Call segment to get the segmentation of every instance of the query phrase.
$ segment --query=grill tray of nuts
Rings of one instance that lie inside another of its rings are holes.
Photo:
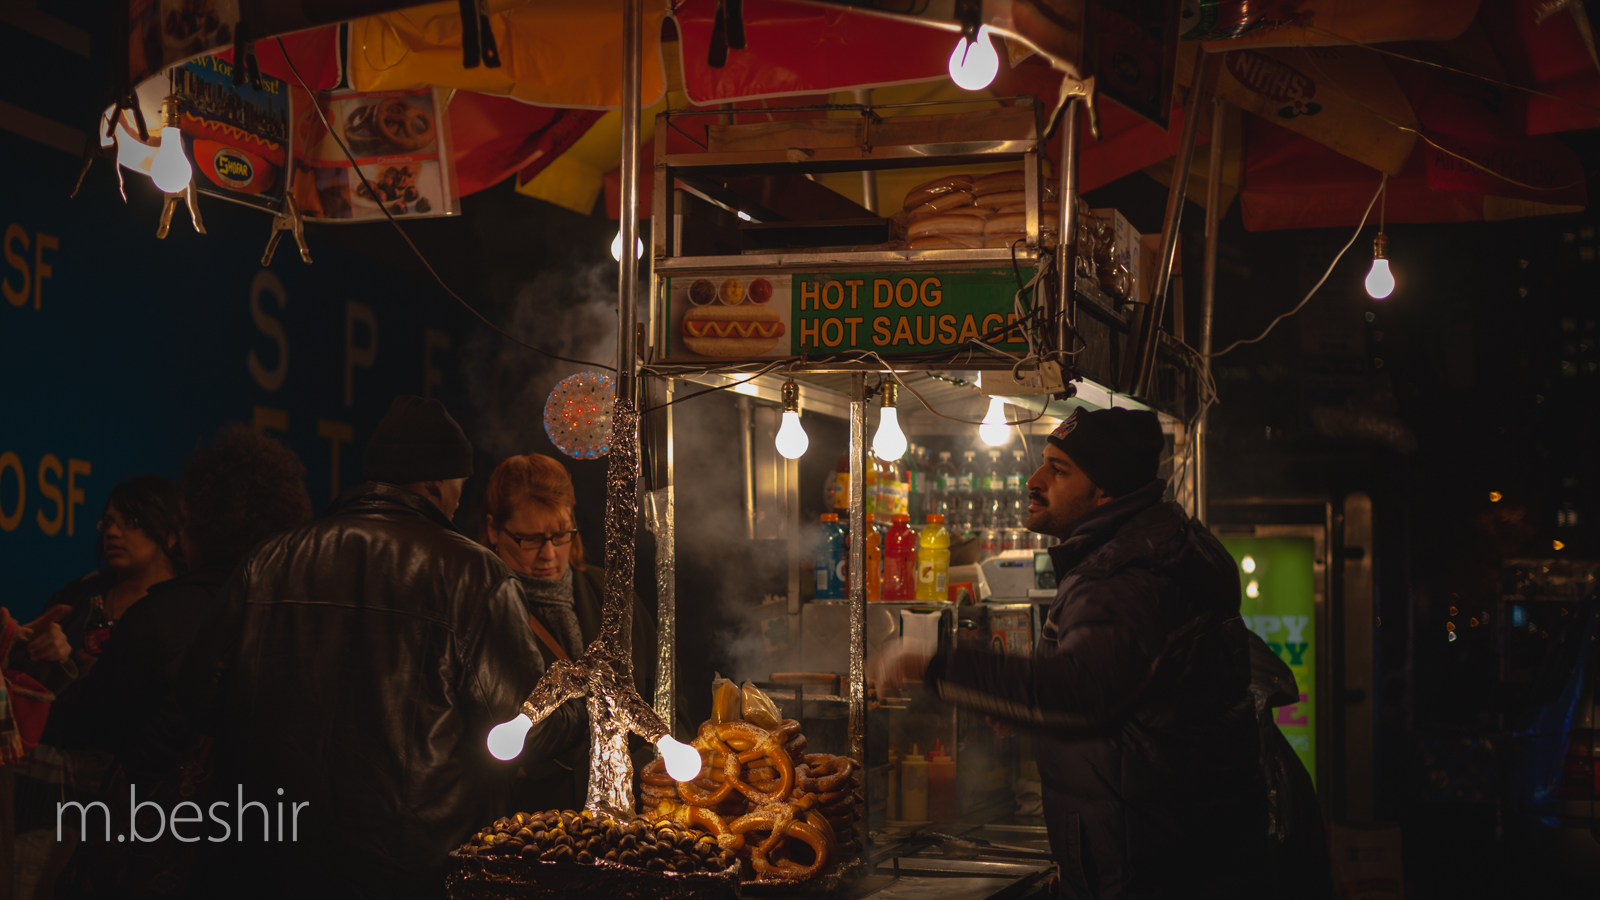
[[[454,870],[447,880],[448,894],[457,900],[490,900],[565,897],[577,891],[599,895],[602,890],[610,900],[635,897],[708,900],[738,897],[739,861],[733,852],[720,849],[715,838],[672,821],[621,821],[597,812],[564,810],[535,813],[520,812],[498,820],[477,833],[452,854]]]

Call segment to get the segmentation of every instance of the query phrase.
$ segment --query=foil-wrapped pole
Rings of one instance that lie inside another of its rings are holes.
[[[849,658],[849,715],[848,722],[850,755],[861,767],[866,765],[866,719],[867,707],[866,684],[865,635],[866,602],[864,572],[865,568],[865,530],[864,493],[867,444],[865,377],[862,372],[852,374],[850,412],[850,493],[849,500],[850,538],[849,559],[850,635]]]
[[[675,501],[673,485],[669,484],[648,494],[647,524],[656,539],[655,569],[657,594],[657,652],[654,705],[658,714],[670,725],[675,721]]]

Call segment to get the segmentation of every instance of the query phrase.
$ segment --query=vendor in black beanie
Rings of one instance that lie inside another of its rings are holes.
[[[1250,675],[1247,634],[1241,622],[1239,581],[1234,561],[1204,525],[1164,497],[1167,484],[1158,476],[1165,443],[1158,416],[1150,411],[1078,409],[1049,436],[1040,468],[1029,478],[1027,528],[1062,540],[1049,551],[1059,586],[1030,659],[998,653],[980,645],[960,643],[933,657],[884,653],[875,660],[880,691],[917,674],[945,700],[986,715],[1002,738],[1021,728],[1032,732],[1041,775],[1044,813],[1053,853],[1061,870],[1060,896],[1072,898],[1250,898],[1261,896],[1255,881],[1263,870],[1264,795],[1253,787],[1259,746],[1248,689]]]
[[[494,553],[458,532],[450,521],[472,466],[472,446],[439,401],[402,395],[380,422],[364,453],[365,482],[341,494],[319,520],[261,543],[233,574],[217,624],[198,646],[207,648],[186,679],[199,686],[190,707],[204,720],[219,720],[217,782],[247,802],[297,804],[296,841],[261,840],[259,831],[240,832],[235,842],[201,845],[208,856],[191,886],[197,895],[423,898],[438,894],[450,846],[502,813],[517,766],[538,766],[587,740],[587,716],[582,701],[566,703],[527,732],[521,756],[504,764],[492,758],[485,743],[491,727],[512,718],[544,672],[519,579]],[[252,872],[248,885],[239,883],[239,871]]]

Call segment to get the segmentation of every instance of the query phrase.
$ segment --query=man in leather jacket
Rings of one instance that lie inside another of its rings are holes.
[[[925,682],[947,701],[987,714],[1003,736],[1019,726],[1033,732],[1049,839],[1061,870],[1061,896],[1071,898],[1254,898],[1263,866],[1266,804],[1255,782],[1259,746],[1249,686],[1248,634],[1241,619],[1237,569],[1218,540],[1174,503],[1164,501],[1165,483],[1157,477],[1164,440],[1154,413],[1119,409],[1091,412],[1079,409],[1049,436],[1042,465],[1029,479],[1028,529],[1063,539],[1050,551],[1059,587],[1031,659],[964,645],[944,651],[927,662],[899,658],[884,666],[892,677],[922,672]]]
[[[364,456],[366,482],[342,494],[317,522],[267,541],[247,558],[224,590],[223,608],[192,664],[195,711],[208,710],[218,734],[218,768],[211,799],[228,801],[217,825],[208,821],[211,852],[195,874],[199,895],[213,888],[257,896],[429,897],[442,895],[446,853],[507,811],[506,797],[514,767],[563,751],[588,736],[584,707],[572,702],[529,732],[522,759],[500,764],[489,755],[485,741],[492,726],[511,718],[544,671],[516,577],[490,552],[458,532],[450,522],[472,467],[472,446],[439,401],[401,395],[378,426]]]

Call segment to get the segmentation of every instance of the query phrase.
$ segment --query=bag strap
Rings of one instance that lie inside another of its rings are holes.
[[[536,616],[529,614],[529,621],[530,627],[543,644],[561,661],[570,661],[570,657],[560,646],[553,636],[539,621]]]

